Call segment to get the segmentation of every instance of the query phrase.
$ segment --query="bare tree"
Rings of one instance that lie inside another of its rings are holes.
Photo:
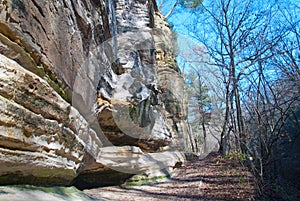
[[[204,2],[201,7],[201,14],[195,9],[193,19],[198,21],[187,20],[189,24],[185,27],[189,30],[190,36],[201,42],[205,46],[210,58],[204,61],[208,66],[217,66],[223,83],[219,86],[224,90],[224,116],[222,124],[220,143],[220,152],[224,154],[231,149],[247,156],[247,162],[259,180],[261,193],[271,184],[274,185],[278,166],[277,162],[281,159],[278,151],[290,136],[290,129],[297,129],[294,136],[299,138],[300,104],[300,25],[299,12],[300,8],[290,2],[267,1],[239,0],[217,0]],[[206,72],[200,72],[201,77]],[[198,61],[202,60],[200,55]]]
[[[253,76],[251,79],[251,85],[248,86],[247,97],[244,97],[244,102],[246,130],[248,134],[247,147],[247,152],[251,159],[249,162],[251,168],[260,183],[259,187],[261,194],[268,192],[272,188],[271,184],[277,183],[274,181],[278,176],[277,163],[280,159],[281,161],[282,153],[276,153],[279,143],[282,143],[288,139],[290,140],[292,135],[287,132],[287,122],[292,120],[295,124],[291,126],[296,129],[298,123],[300,119],[299,114],[297,116],[296,112],[300,110],[299,105],[300,99],[299,97],[300,93],[293,89],[295,86],[292,80],[288,80],[284,77],[278,77],[274,80],[267,76],[267,73],[263,71],[258,77]]]
[[[248,0],[247,1],[225,0],[217,0],[204,5],[202,10],[204,11],[200,16],[198,22],[191,27],[189,31],[194,31],[194,37],[205,45],[209,52],[213,62],[209,64],[218,66],[223,75],[224,86],[226,93],[225,101],[226,103],[224,120],[221,135],[220,152],[224,153],[229,150],[228,143],[234,141],[231,148],[246,152],[246,138],[244,121],[241,100],[241,82],[250,74],[256,71],[257,63],[262,60],[272,57],[272,49],[282,37],[282,30],[277,30],[277,35],[271,34],[270,23],[275,7],[270,3],[266,9],[262,9],[256,2]]]
[[[252,160],[248,161],[259,182],[259,190],[262,195],[274,190],[274,186],[278,181],[279,174],[278,165],[282,159],[282,150],[289,146],[289,143],[300,136],[299,127],[300,116],[299,113],[300,109],[299,105],[300,101],[300,80],[299,67],[300,63],[299,22],[297,15],[299,8],[292,6],[290,7],[285,4],[277,4],[277,16],[271,25],[271,29],[277,26],[285,32],[278,37],[277,43],[271,46],[270,53],[271,57],[259,60],[256,64],[256,72],[246,77],[247,82],[243,99],[244,104],[246,132],[248,133],[247,146],[247,151]],[[271,193],[267,196],[270,196],[275,193]],[[275,35],[279,33],[273,32]],[[294,7],[297,10],[293,11]]]

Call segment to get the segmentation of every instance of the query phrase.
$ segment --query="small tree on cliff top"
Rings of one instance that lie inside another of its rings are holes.
[[[200,7],[202,4],[203,0],[177,0],[175,1],[171,1],[170,0],[171,4],[168,4],[168,8],[170,5],[170,10],[169,8],[166,12],[166,14],[164,14],[165,18],[168,18],[174,11],[176,7],[176,6],[180,5],[187,9],[192,9]],[[163,9],[165,5],[165,0],[157,0],[157,1],[159,5],[159,10],[163,10]]]

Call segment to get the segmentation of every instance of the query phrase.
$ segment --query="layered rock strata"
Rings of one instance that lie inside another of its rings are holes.
[[[156,176],[172,168],[176,163],[184,160],[181,152],[190,143],[186,120],[185,100],[182,80],[173,54],[172,35],[168,26],[158,11],[154,0],[85,0],[81,1],[71,0],[41,1],[2,0],[0,6],[0,103],[0,184],[43,184],[76,185],[82,188],[121,182],[132,175],[138,173]]]

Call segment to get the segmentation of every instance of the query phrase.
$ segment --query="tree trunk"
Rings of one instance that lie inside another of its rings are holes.
[[[205,114],[203,114],[202,120],[201,125],[202,123],[203,138],[203,152],[206,153],[207,153],[207,134],[205,126]]]
[[[230,106],[229,108],[230,100],[229,102],[230,94],[230,82],[226,84],[226,97],[225,104],[226,102],[225,109],[224,122],[223,122],[221,134],[220,138],[220,142],[219,153],[223,155],[225,155],[227,148],[227,142],[224,141],[228,138],[225,138],[227,127],[228,122],[229,118],[229,114]]]
[[[235,93],[234,91],[235,97],[236,112],[237,124],[238,129],[239,143],[239,147],[243,154],[246,150],[245,144],[246,146],[246,141],[244,131],[244,126],[243,122],[242,111],[240,101],[239,91],[238,89],[237,82],[235,85]]]

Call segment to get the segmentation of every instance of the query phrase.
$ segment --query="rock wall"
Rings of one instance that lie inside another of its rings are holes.
[[[139,173],[155,176],[172,168],[176,163],[185,160],[181,152],[190,145],[189,135],[186,123],[186,113],[183,83],[173,54],[172,37],[170,29],[158,11],[154,0],[56,0],[52,1],[36,0],[29,1],[21,0],[1,0],[0,9],[0,145],[0,184],[45,184],[76,185],[82,188],[90,186],[113,184]]]

